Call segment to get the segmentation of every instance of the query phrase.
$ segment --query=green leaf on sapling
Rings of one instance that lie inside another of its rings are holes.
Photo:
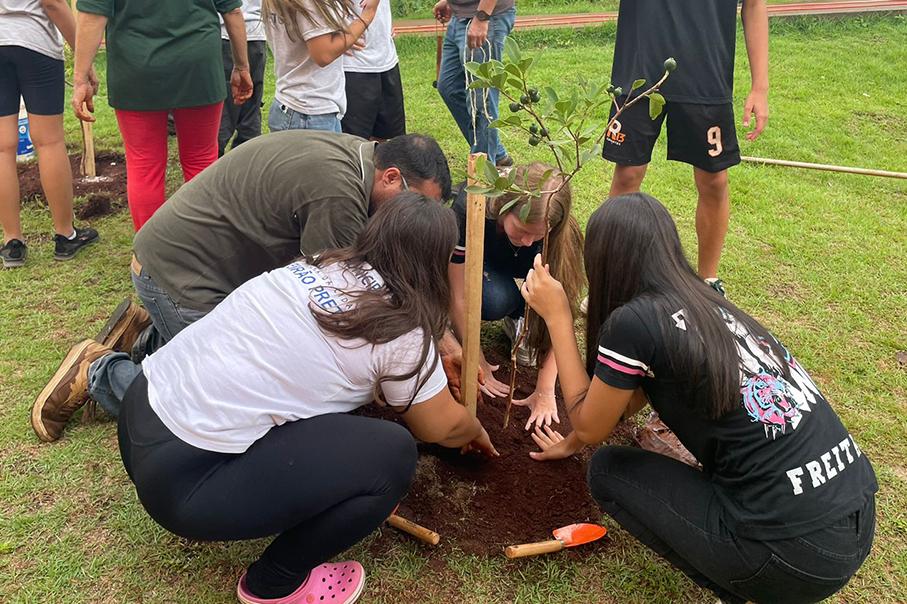
[[[467,87],[467,89],[484,89],[492,87],[490,82],[482,79],[476,79],[471,81]]]
[[[474,184],[472,185],[468,185],[465,189],[466,192],[472,194],[485,195],[494,190],[482,184]]]
[[[520,198],[516,198],[502,205],[499,211],[499,216],[506,214],[509,210],[513,208],[514,205],[518,203],[519,199]]]
[[[505,191],[509,189],[510,184],[508,180],[505,176],[499,176],[494,182],[493,186],[497,190],[503,190]]]
[[[522,59],[521,52],[518,44],[513,37],[508,36],[504,42],[504,52],[509,61],[519,64]]]
[[[529,70],[535,59],[531,58],[524,58],[519,61],[519,66],[524,75],[528,75]]]
[[[559,99],[557,92],[551,87],[545,87],[543,91],[548,101],[553,104],[557,102]]]
[[[476,169],[477,173],[482,175],[484,182],[491,184],[498,180],[499,174],[493,162],[490,161],[486,158],[479,158],[476,162]]]
[[[665,98],[660,94],[656,92],[649,96],[649,114],[651,119],[654,120],[660,116],[666,102]]]
[[[528,220],[531,209],[532,203],[527,201],[521,208],[519,212],[519,217],[522,223],[528,223]]]
[[[633,83],[631,87],[631,91],[635,90],[639,88],[640,88],[646,84],[646,80],[644,79],[638,79],[633,82]]]

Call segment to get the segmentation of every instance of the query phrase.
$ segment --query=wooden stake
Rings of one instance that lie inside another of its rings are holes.
[[[463,361],[461,377],[461,388],[463,396],[463,403],[474,417],[477,412],[478,388],[478,367],[480,355],[480,343],[484,245],[484,233],[486,206],[486,196],[469,193],[467,197],[466,209],[467,219],[467,230],[465,260],[466,323],[463,338]],[[478,158],[485,158],[485,154],[470,154],[468,164],[468,185],[478,184],[476,177],[476,162]]]
[[[82,129],[83,151],[80,165],[80,169],[83,176],[92,177],[96,177],[96,166],[92,122],[81,122]]]
[[[92,124],[89,122],[81,122],[83,149],[82,157],[80,163],[80,171],[83,176],[92,177],[96,177],[96,166]],[[78,20],[76,0],[71,0],[71,9],[74,14],[75,19]]]
[[[740,158],[746,162],[799,168],[819,170],[843,173],[874,176],[907,179],[907,173],[861,168],[822,164],[754,157],[744,157]]]

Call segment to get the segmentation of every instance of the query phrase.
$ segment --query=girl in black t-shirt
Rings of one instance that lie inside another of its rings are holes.
[[[874,533],[876,480],[870,463],[810,377],[788,350],[754,319],[703,283],[686,261],[673,220],[657,199],[638,193],[612,198],[594,213],[588,222],[585,255],[589,286],[586,366],[577,347],[570,308],[559,284],[537,258],[522,290],[525,298],[548,326],[573,432],[565,438],[547,427],[532,436],[542,450],[531,454],[536,460],[559,459],[607,438],[618,421],[649,403],[702,465],[702,471],[655,453],[628,447],[602,446],[589,463],[589,485],[595,499],[619,524],[694,580],[728,602],[817,602],[841,589],[869,555]]]
[[[572,199],[571,190],[568,184],[555,194],[543,194],[538,197],[519,197],[509,194],[488,200],[484,229],[482,321],[503,320],[504,330],[513,342],[522,328],[525,305],[515,279],[523,279],[531,268],[534,257],[541,252],[546,229],[545,221],[546,207],[550,204],[549,223],[548,257],[552,272],[562,283],[571,306],[575,311],[585,281],[582,266],[582,232],[571,213]],[[538,365],[539,372],[535,390],[528,398],[512,402],[530,408],[530,416],[526,424],[527,431],[532,424],[547,425],[558,421],[555,393],[557,370],[544,323],[536,314],[529,319],[528,331],[517,357],[517,363],[524,365]],[[466,189],[460,192],[453,206],[460,230],[459,242],[454,251],[449,269],[451,288],[451,320],[454,333],[461,339],[465,329]],[[555,191],[563,181],[549,165],[537,162],[515,167],[517,184],[528,190]],[[510,387],[495,378],[494,372],[499,368],[488,363],[483,354],[479,360],[485,382],[481,385],[482,391],[493,397],[506,397]],[[524,221],[521,217],[528,203],[529,209]]]

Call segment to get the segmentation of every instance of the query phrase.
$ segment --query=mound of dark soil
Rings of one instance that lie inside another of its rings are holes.
[[[501,456],[493,460],[484,460],[472,455],[463,456],[457,451],[430,445],[420,445],[420,459],[414,483],[399,507],[399,514],[441,534],[442,540],[437,551],[455,547],[467,553],[482,555],[500,555],[504,546],[550,539],[552,529],[578,522],[600,522],[602,515],[586,486],[586,461],[593,452],[591,448],[572,458],[551,462],[536,462],[527,453],[538,449],[524,428],[528,410],[514,406],[509,427],[503,430],[505,400],[498,399],[479,404],[478,415]],[[537,372],[521,368],[518,376],[516,399],[528,396],[534,387]],[[621,423],[610,440],[614,444],[632,444],[632,427]],[[607,540],[571,550],[569,556],[585,556],[599,550]],[[509,379],[508,363],[500,358],[488,358],[491,363],[502,363],[497,377],[506,383]],[[564,435],[571,429],[559,398],[561,424],[557,427]]]
[[[126,206],[126,168],[125,159],[121,154],[107,151],[96,154],[96,178],[81,177],[80,167],[81,155],[69,155],[73,176],[74,196],[87,198],[84,202],[76,205],[75,211],[78,218],[83,220],[110,213]],[[38,198],[43,200],[44,194],[41,186],[37,160],[18,164],[18,175],[21,201],[26,202]]]

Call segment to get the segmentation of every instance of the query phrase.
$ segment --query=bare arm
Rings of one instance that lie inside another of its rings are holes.
[[[48,17],[61,33],[71,48],[75,49],[76,37],[76,27],[75,20],[70,7],[66,0],[42,0],[41,4]]]
[[[93,97],[97,90],[97,82],[93,80],[93,61],[100,46],[107,22],[107,16],[78,11],[77,17],[74,56],[72,105],[76,116],[83,121],[92,122],[96,119],[91,115],[94,111]]]
[[[230,80],[231,92],[234,104],[241,105],[252,96],[254,86],[251,77],[249,63],[246,33],[243,14],[240,8],[236,8],[222,15],[227,33],[231,43],[231,50],[234,64]]]
[[[353,47],[362,36],[375,17],[379,1],[390,1],[388,0],[365,0],[360,16],[350,23],[345,31],[329,33],[307,40],[306,44],[313,60],[321,67],[325,67],[330,64]]]
[[[768,118],[768,103],[767,99],[769,86],[768,67],[769,45],[769,28],[767,7],[765,0],[744,0],[741,13],[751,75],[751,91],[746,101],[744,109],[744,126],[749,127],[752,114],[756,117],[755,129],[747,134],[747,139],[751,141],[755,140],[765,128]]]
[[[477,418],[473,417],[466,408],[455,401],[447,389],[442,389],[438,394],[426,401],[412,405],[402,417],[414,436],[423,442],[436,443],[446,447],[457,448],[470,445],[487,455],[497,455],[486,432]]]

